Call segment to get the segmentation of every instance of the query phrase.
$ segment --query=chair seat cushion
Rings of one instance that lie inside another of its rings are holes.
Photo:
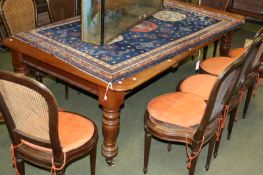
[[[180,91],[183,92],[187,92],[195,94],[207,101],[209,97],[211,91],[217,79],[217,77],[212,75],[206,74],[198,74],[187,77],[184,81],[183,80],[180,84]]]
[[[68,112],[59,112],[59,136],[63,151],[66,151],[74,149],[81,146],[90,140],[93,136],[95,127],[91,121],[77,114]]]
[[[164,94],[151,100],[148,104],[147,108],[150,116],[156,120],[166,123],[183,127],[191,127],[191,126],[199,124],[203,116],[205,110],[206,104],[206,102],[200,97],[196,95],[191,93],[180,92],[176,92],[174,93],[170,93]]]
[[[58,130],[60,142],[63,150],[63,152],[67,152],[83,145],[89,141],[92,137],[94,133],[95,129],[94,124],[89,120],[77,114],[68,112],[58,112],[58,120],[59,118],[58,125]],[[23,143],[38,150],[47,151],[49,152],[53,150],[48,149],[47,148],[36,145],[23,140],[22,139],[22,143]]]
[[[239,58],[245,53],[246,49],[244,48],[237,48],[233,49],[229,51],[229,55],[231,58],[238,59]]]
[[[204,61],[200,64],[200,68],[204,71],[210,74],[217,76],[221,74],[229,65],[235,61],[235,59],[228,57],[212,57],[214,58],[210,58]]]

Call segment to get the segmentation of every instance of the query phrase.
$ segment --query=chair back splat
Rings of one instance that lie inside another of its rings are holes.
[[[52,148],[52,144],[55,151],[54,153],[54,157],[58,158],[62,155],[62,151],[59,140],[58,131],[58,127],[57,104],[55,98],[47,88],[41,84],[35,81],[25,77],[19,76],[14,76],[11,74],[0,72],[0,97],[1,107],[3,110],[7,126],[12,126],[9,129],[10,134],[12,137],[12,142],[16,145],[20,143],[22,139],[23,140],[43,147]]]
[[[258,36],[244,54],[241,57],[241,58],[232,63],[233,64],[227,68],[229,69],[233,68],[236,70],[231,73],[227,75],[229,73],[226,72],[231,72],[230,70],[226,70],[219,76],[218,80],[210,94],[208,101],[207,105],[208,103],[207,109],[213,109],[211,113],[211,119],[212,119],[218,115],[221,110],[222,112],[223,106],[223,104],[231,105],[230,104],[232,96],[229,94],[235,94],[239,92],[243,85],[247,76],[251,72],[252,68],[255,64],[259,64],[259,60],[262,55],[263,50],[263,46],[262,42],[263,36]],[[243,67],[242,65],[241,68],[235,68],[235,63],[236,65],[240,64],[243,63]],[[220,84],[220,79],[226,79],[221,83]],[[238,70],[241,70],[238,76],[235,72],[239,72]],[[210,100],[214,101],[214,105],[210,101]],[[234,82],[236,83],[235,87],[233,83]],[[210,103],[213,106],[209,107]],[[228,76],[226,77],[228,78],[223,78],[224,76]],[[219,90],[217,88],[220,86]],[[206,115],[209,116],[210,114]]]
[[[241,73],[244,69],[246,58],[244,57],[241,59],[239,59],[232,63],[225,71],[220,74],[211,92],[209,97],[204,115],[200,123],[200,125],[194,137],[194,140],[199,141],[203,137],[204,133],[206,130],[208,125],[223,114],[230,102],[232,94],[233,95],[238,83]]]
[[[224,11],[226,11],[229,5],[229,2],[232,0],[216,0],[218,1],[210,0],[200,0],[200,4],[201,3],[200,5],[208,6],[209,7]]]
[[[4,25],[6,29],[8,35],[11,36],[16,34],[20,32],[23,32],[28,31],[35,28],[36,26],[37,17],[36,10],[36,5],[34,0],[3,0],[1,4],[1,10],[0,10],[3,20]]]
[[[0,71],[0,110],[3,114],[4,119],[8,129],[12,142],[11,151],[12,149],[14,164],[19,175],[24,175],[24,160],[36,165],[49,169],[54,173],[63,174],[65,170],[66,165],[74,160],[90,153],[91,169],[91,175],[95,175],[96,148],[98,137],[98,133],[96,125],[90,120],[85,117],[78,114],[64,111],[59,111],[58,109],[56,100],[52,93],[42,84],[30,78],[10,72]]]
[[[51,22],[55,22],[70,18],[71,18],[77,15],[78,13],[78,7],[80,4],[79,0],[47,0],[47,1]]]

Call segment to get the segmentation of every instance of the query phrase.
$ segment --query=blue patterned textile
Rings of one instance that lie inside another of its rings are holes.
[[[15,37],[31,45],[54,55],[58,58],[74,66],[84,72],[98,78],[103,81],[108,82],[114,82],[130,76],[140,71],[179,54],[191,48],[206,42],[215,37],[239,27],[244,21],[224,15],[181,4],[176,2],[172,2],[166,1],[164,5],[165,6],[164,13],[161,13],[159,17],[154,15],[145,21],[122,34],[116,41],[104,46],[99,46],[82,42],[81,39],[81,23],[79,17],[53,24],[30,31],[19,34]],[[171,11],[174,16],[169,16]]]

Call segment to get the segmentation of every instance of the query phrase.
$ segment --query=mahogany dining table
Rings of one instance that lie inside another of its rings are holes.
[[[144,85],[155,77],[172,67],[176,66],[183,60],[197,52],[198,50],[219,39],[220,39],[220,55],[225,56],[229,51],[234,30],[238,29],[244,22],[244,18],[241,16],[212,9],[200,6],[183,3],[172,0],[164,1],[164,8],[159,12],[148,18],[141,23],[126,31],[114,41],[107,45],[101,46],[85,43],[81,41],[81,25],[80,16],[41,27],[28,32],[23,32],[4,40],[3,44],[12,49],[12,59],[15,73],[27,75],[32,68],[42,71],[77,87],[96,95],[102,108],[102,131],[104,139],[102,147],[102,152],[108,164],[112,164],[114,158],[118,153],[117,139],[120,125],[120,110],[125,101],[125,96],[139,87]]]

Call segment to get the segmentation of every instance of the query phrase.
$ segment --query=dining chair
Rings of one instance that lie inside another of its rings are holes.
[[[232,57],[215,57],[211,59],[207,59],[200,64],[201,73],[202,72],[217,76],[224,70],[224,68],[230,64],[247,50],[247,48],[238,48],[232,50],[229,55]],[[247,78],[246,87],[243,89],[248,91],[247,92],[245,103],[243,110],[243,118],[247,117],[246,116],[250,101],[252,95],[255,90],[256,85],[259,78],[259,73],[260,75],[259,69],[261,64],[261,60],[263,60],[263,56],[261,56],[261,58],[254,63],[249,76]],[[263,27],[255,34],[254,39],[262,36],[263,34]]]
[[[7,33],[7,36],[12,36],[18,34],[16,33],[25,32],[31,30],[37,27],[37,18],[36,5],[34,0],[3,0],[1,4],[1,9],[0,11],[4,26],[5,29]],[[32,71],[31,73],[35,76],[38,81],[42,82],[42,76],[45,74],[35,69],[31,69]]]
[[[229,57],[234,58],[235,58],[235,59],[240,57],[246,50],[247,46],[249,46],[249,44],[254,40],[252,39],[246,39],[243,47],[232,49],[229,51]],[[261,63],[258,71],[259,75],[260,79],[261,78],[263,77],[263,56],[260,61]],[[259,35],[263,33],[263,28],[262,28],[258,30],[254,37],[254,39],[259,36]]]
[[[55,98],[51,92],[42,84],[30,78],[10,72],[0,71],[0,108],[3,114],[12,143],[11,148],[13,164],[16,169],[18,175],[25,175],[24,162],[28,162],[39,167],[45,168],[50,170],[52,174],[64,175],[67,165],[72,162],[86,155],[90,154],[90,166],[91,175],[95,175],[96,157],[96,148],[98,137],[98,133],[96,125],[89,119],[81,115],[75,113],[64,111],[59,111],[57,105]]]
[[[193,175],[195,171],[195,168],[199,153],[200,153],[204,145],[209,144],[206,166],[205,165],[207,171],[209,169],[211,157],[213,152],[216,139],[218,139],[221,127],[227,111],[230,97],[236,85],[237,80],[238,80],[245,61],[245,59],[237,59],[234,63],[229,66],[216,80],[211,93],[207,102],[196,94],[184,92],[178,92],[166,93],[151,100],[148,104],[145,115],[145,137],[144,160],[144,173],[147,173],[148,169],[149,156],[151,143],[151,138],[154,137],[166,142],[177,143],[181,143],[186,145],[188,161],[189,175]],[[191,146],[192,150],[189,154],[188,146]]]
[[[48,5],[49,17],[50,15],[51,22],[55,22],[70,18],[76,16],[78,13],[78,4],[80,3],[79,0],[46,0]]]
[[[8,35],[11,36],[16,34],[20,32],[23,32],[31,30],[35,28],[37,19],[36,8],[35,1],[33,0],[3,0],[1,4],[1,13],[4,25]]]
[[[230,139],[233,126],[235,120],[237,116],[237,113],[243,97],[245,90],[247,89],[252,92],[254,85],[256,82],[256,72],[255,72],[258,68],[259,63],[262,56],[263,50],[263,46],[262,42],[263,38],[263,35],[257,37],[246,51],[240,58],[236,59],[232,58],[232,61],[223,66],[228,67],[231,64],[237,60],[242,59],[246,59],[244,68],[241,73],[240,77],[238,81],[238,84],[231,98],[229,106],[229,111],[230,115],[228,127],[228,133],[227,138]],[[192,93],[198,95],[203,99],[207,101],[212,91],[213,86],[218,76],[209,74],[198,74],[186,78],[180,83],[177,89],[182,92]],[[219,146],[221,138],[221,134],[216,144],[214,154],[215,158],[217,155]],[[222,67],[222,65],[217,64],[215,67]],[[249,91],[247,96],[251,96]],[[222,133],[224,128],[221,128],[221,133]],[[230,60],[230,58],[226,58],[224,59]],[[225,71],[223,68],[221,73]]]
[[[2,112],[0,110],[0,124],[5,122],[4,121],[4,120]]]

